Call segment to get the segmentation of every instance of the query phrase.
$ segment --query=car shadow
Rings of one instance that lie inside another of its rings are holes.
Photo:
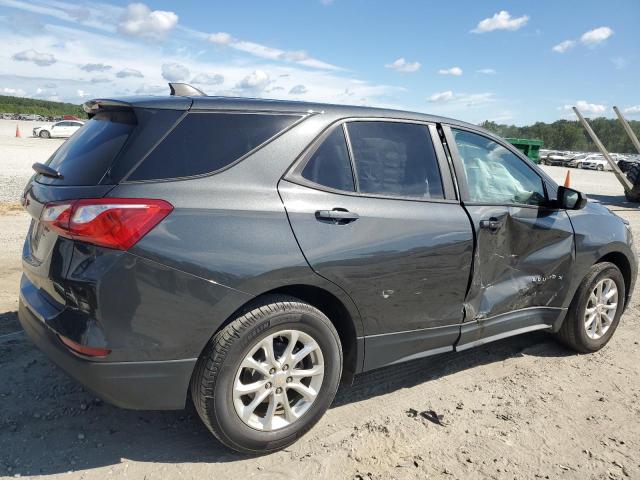
[[[3,406],[0,416],[0,474],[45,475],[119,465],[125,459],[141,462],[168,463],[219,463],[240,461],[251,457],[234,453],[221,445],[201,423],[191,403],[182,411],[155,412],[122,410],[104,403],[93,396],[59,370],[23,336],[0,345],[4,365],[0,371],[0,396]],[[447,353],[384,368],[358,376],[353,385],[340,387],[332,408],[369,399],[404,388],[408,388],[467,369],[525,355],[559,357],[573,354],[544,334],[531,333],[457,353]]]

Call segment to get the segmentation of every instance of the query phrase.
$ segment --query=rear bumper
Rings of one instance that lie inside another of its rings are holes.
[[[38,348],[69,375],[107,402],[122,408],[146,410],[171,410],[184,408],[191,374],[195,366],[197,359],[133,362],[101,362],[88,360],[75,354],[62,344],[55,332],[36,316],[21,293],[18,313],[20,322],[25,331]]]

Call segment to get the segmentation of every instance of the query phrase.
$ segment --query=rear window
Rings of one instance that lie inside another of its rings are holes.
[[[127,179],[132,181],[151,180],[186,177],[214,172],[228,166],[287,128],[301,117],[293,115],[230,113],[189,113]]]
[[[41,183],[59,185],[94,185],[98,184],[124,145],[136,124],[136,118],[132,111],[99,112],[64,143],[49,159],[46,164],[60,173],[63,178],[54,178],[38,175],[37,181]]]

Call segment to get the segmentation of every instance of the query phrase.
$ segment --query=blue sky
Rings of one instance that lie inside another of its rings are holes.
[[[209,94],[253,96],[392,107],[446,115],[477,123],[486,119],[520,125],[573,117],[568,107],[576,104],[589,116],[612,116],[612,104],[623,108],[631,118],[640,118],[640,1],[484,1],[474,0],[441,2],[349,0],[182,2],[73,2],[66,0],[0,0],[0,93],[81,103],[89,97],[142,94],[167,94],[167,80],[192,82]]]

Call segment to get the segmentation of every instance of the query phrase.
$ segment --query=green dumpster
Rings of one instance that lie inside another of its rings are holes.
[[[539,163],[539,151],[543,144],[543,140],[538,140],[515,138],[506,138],[506,140],[517,148],[521,151],[528,157],[536,163]]]

